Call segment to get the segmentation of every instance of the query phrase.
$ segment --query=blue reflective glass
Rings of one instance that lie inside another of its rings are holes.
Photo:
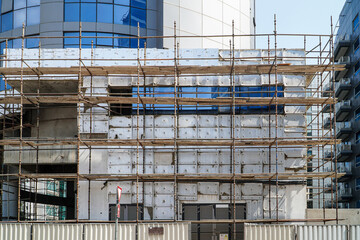
[[[96,0],[81,0],[81,2],[96,2]],[[79,1],[80,0],[78,0],[78,1]]]
[[[37,6],[40,5],[40,0],[27,0],[27,7]]]
[[[65,0],[65,2],[79,2],[79,0]]]
[[[38,48],[39,46],[39,38],[30,38],[26,39],[26,48]]]
[[[116,4],[119,4],[129,6],[130,4],[130,0],[114,0],[115,5]]]
[[[79,45],[64,45],[64,48],[79,48]]]
[[[132,7],[136,7],[144,9],[146,9],[146,0],[131,0],[131,5]]]
[[[81,3],[81,21],[84,22],[96,22],[96,4],[94,3]]]
[[[139,9],[135,8],[131,8],[131,25],[137,27],[137,23],[139,22],[139,26],[142,28],[146,28],[146,10]]]
[[[115,38],[114,41],[114,47],[124,48],[128,48],[130,43],[129,38]],[[113,35],[116,37],[124,37],[124,35],[116,34]]]
[[[80,4],[78,3],[65,3],[65,21],[68,22],[79,22],[80,18]]]
[[[119,6],[115,5],[114,8],[114,23],[117,24],[129,25],[130,23],[130,8],[125,6]]]
[[[27,8],[27,26],[36,25],[36,24],[40,24],[40,7],[30,7],[32,8]]]
[[[98,2],[107,3],[113,4],[113,0],[98,0]]]
[[[95,39],[96,33],[94,32],[84,32],[83,31],[82,36],[86,38],[82,38],[82,46],[87,45],[89,45],[91,48],[92,40],[94,45],[96,44],[96,37]]]
[[[25,8],[26,6],[26,0],[14,0],[14,10],[20,9],[21,8]]]
[[[64,45],[79,45],[79,33],[77,32],[70,32],[68,33],[64,33],[64,36],[68,36],[73,37],[75,38],[64,38]]]
[[[14,22],[13,29],[22,27],[23,23],[26,24],[26,10],[25,8],[23,9],[14,11]]]
[[[13,47],[11,48],[22,48],[22,39],[14,39],[13,42]]]
[[[131,42],[131,46],[129,47],[133,48],[137,48],[138,44],[138,40],[137,38],[133,38],[129,41]],[[140,39],[140,48],[144,48],[145,40],[146,39]]]
[[[113,46],[113,38],[112,40],[113,34],[105,33],[97,33],[97,36],[100,37],[100,38],[97,38],[97,43],[98,47],[99,45],[104,46]],[[109,38],[101,38],[102,37],[111,37]]]
[[[10,13],[3,14],[2,17],[2,32],[4,32],[12,29],[13,27],[13,12],[8,12]]]
[[[98,22],[107,23],[113,23],[113,5],[111,4],[97,4],[97,20]]]

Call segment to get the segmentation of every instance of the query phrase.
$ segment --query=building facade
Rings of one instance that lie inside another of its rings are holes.
[[[339,180],[338,195],[338,199],[342,207],[347,208],[360,208],[360,150],[359,146],[360,142],[360,102],[359,98],[360,92],[360,60],[359,41],[360,29],[359,24],[360,2],[356,1],[346,1],[341,13],[339,21],[339,26],[335,43],[335,60],[339,63],[346,64],[346,71],[336,72],[335,96],[337,97],[339,102],[335,105],[336,115],[336,137],[342,139],[342,143],[337,150],[338,171],[347,174]]]
[[[174,21],[178,24],[177,31],[178,35],[218,35],[231,34],[232,21],[235,21],[235,34],[253,34],[255,30],[255,4],[255,0],[235,1],[226,0],[200,1],[194,1],[132,0],[89,0],[83,1],[77,0],[8,0],[0,2],[1,11],[0,38],[22,37],[22,25],[25,24],[25,35],[35,37],[26,41],[25,47],[30,48],[38,47],[39,41],[36,36],[48,37],[79,36],[79,22],[82,22],[82,28],[83,36],[90,37],[82,42],[83,48],[90,47],[92,39],[94,45],[98,47],[130,48],[137,47],[137,39],[115,39],[119,37],[133,37],[138,35],[137,24],[140,28],[140,36],[152,36],[173,35]],[[197,39],[184,39],[180,44],[187,48],[209,48],[213,47],[218,48],[229,46],[227,41],[212,39],[205,40]],[[43,39],[41,46],[47,48],[75,47],[79,45],[79,41],[72,39],[52,38],[54,39]],[[151,48],[173,48],[173,42],[164,42],[161,38],[148,39],[147,46]],[[241,48],[249,48],[254,47],[253,38],[243,38]],[[20,40],[10,41],[8,47],[21,48]],[[114,37],[114,39],[95,39],[89,38],[93,36]],[[140,46],[144,46],[143,39]],[[5,47],[3,42],[1,48]]]

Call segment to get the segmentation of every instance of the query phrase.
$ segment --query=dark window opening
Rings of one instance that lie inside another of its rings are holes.
[[[111,104],[110,105],[110,116],[118,116],[131,115],[132,111],[132,104],[113,103]],[[112,88],[108,91],[110,91],[109,96],[112,97],[132,97],[132,89],[130,88]]]
[[[137,205],[135,204],[121,204],[120,207],[120,216],[119,221],[136,221],[137,219],[136,215],[137,213]],[[110,204],[109,207],[109,219],[110,221],[114,221],[116,217],[117,207],[116,209],[116,204]],[[143,220],[143,208],[142,204],[139,204],[139,208],[138,217],[139,220]]]
[[[357,14],[352,23],[353,32],[355,32],[357,29],[359,25],[359,15]]]
[[[354,42],[354,46],[353,44],[354,50],[354,54],[358,51],[359,47],[359,37],[357,37],[357,38]]]
[[[226,220],[233,219],[234,210],[233,208],[233,204],[183,204],[183,220],[205,220],[209,219]],[[244,238],[244,228],[243,224],[236,224],[235,228],[236,236],[235,238],[234,233],[234,226],[231,224],[225,224],[220,223],[216,224],[191,224],[191,239],[195,240],[220,239],[220,235],[226,236],[230,239],[235,239],[239,240]],[[246,219],[246,204],[236,204],[235,209],[236,219]]]

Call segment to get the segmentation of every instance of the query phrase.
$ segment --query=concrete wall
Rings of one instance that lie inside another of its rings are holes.
[[[339,208],[338,213],[339,224],[359,225],[360,223],[360,209],[340,209]],[[323,214],[323,209],[307,209],[306,212],[306,218],[309,219],[322,219],[324,215]],[[331,219],[336,219],[336,209],[326,209],[325,212],[325,217]],[[325,223],[325,224],[330,225],[334,224],[337,222],[335,221],[330,221]],[[314,223],[308,223],[311,225]],[[320,223],[318,224],[322,224],[324,223]]]

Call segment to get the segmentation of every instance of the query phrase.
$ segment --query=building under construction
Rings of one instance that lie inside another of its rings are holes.
[[[0,209],[2,221],[27,222],[74,222],[78,223],[111,222],[115,221],[116,186],[123,187],[120,223],[192,222],[191,239],[209,239],[220,234],[228,234],[229,239],[242,239],[243,223],[307,222],[306,207],[313,198],[323,202],[330,201],[337,214],[337,178],[342,176],[337,172],[336,147],[338,143],[332,121],[328,129],[322,127],[325,119],[334,117],[334,91],[325,91],[325,83],[335,84],[335,73],[344,70],[344,65],[335,64],[334,57],[334,35],[291,35],[277,34],[276,27],[273,34],[251,35],[202,36],[209,38],[220,38],[229,40],[229,49],[183,49],[178,45],[179,38],[198,38],[194,36],[165,36],[173,40],[173,49],[154,49],[140,48],[140,42],[154,37],[137,36],[138,49],[81,48],[83,41],[91,41],[93,37],[82,36],[80,27],[80,37],[64,37],[78,40],[80,48],[56,49],[24,49],[25,33],[21,39],[23,48],[4,50],[0,72],[6,85],[12,87],[3,92],[0,101],[2,110],[1,127],[2,138],[1,199]],[[240,38],[256,37],[258,41],[267,42],[269,48],[260,50],[242,50],[234,47]],[[290,38],[301,40],[298,48],[289,49],[279,43]],[[321,204],[324,210],[321,218],[310,220],[321,222],[338,220],[338,215],[334,218],[326,215],[325,204]]]

